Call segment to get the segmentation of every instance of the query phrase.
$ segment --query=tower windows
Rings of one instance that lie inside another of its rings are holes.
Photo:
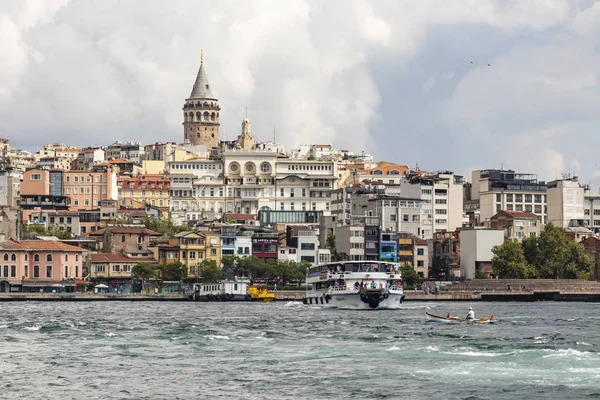
[[[209,119],[209,115],[208,111],[205,111],[204,114],[204,121],[208,121]]]
[[[211,115],[211,121],[212,121],[214,122],[216,118],[216,114],[213,112]]]
[[[201,121],[201,112],[196,112],[196,121],[199,122]]]

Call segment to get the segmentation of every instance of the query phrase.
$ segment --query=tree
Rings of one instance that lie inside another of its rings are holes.
[[[153,216],[143,216],[140,221],[145,227],[158,233],[165,235],[172,236],[180,232],[187,231],[191,230],[188,227],[175,225],[170,219],[163,219]]]
[[[327,236],[326,240],[326,244],[327,248],[329,248],[331,255],[331,259],[334,261],[341,261],[340,254],[338,254],[336,244],[336,238],[334,234],[331,234]]]
[[[300,263],[296,263],[293,270],[293,278],[291,278],[299,281],[299,286],[301,286],[306,279],[306,276],[308,268],[310,268],[311,264],[307,261],[301,261]]]
[[[151,279],[156,277],[156,266],[152,264],[146,263],[137,263],[132,269],[131,273],[133,278],[138,279],[144,280]]]
[[[27,233],[36,233],[42,236],[54,236],[61,240],[71,239],[74,235],[72,233],[55,225],[50,225],[46,228],[42,225],[30,225],[25,227],[24,232]]]
[[[267,267],[264,261],[255,256],[250,256],[238,260],[236,267],[234,270],[237,276],[246,276],[252,279],[256,278],[263,277],[267,268]]]
[[[215,261],[211,259],[206,259],[201,262],[199,267],[200,271],[200,280],[203,282],[219,282],[225,278],[225,275],[223,269],[219,267]]]
[[[221,261],[222,263],[224,275],[227,277],[231,277],[235,276],[235,269],[239,259],[238,258],[237,256],[223,256]]]
[[[178,281],[182,279],[187,277],[187,266],[178,261],[176,262],[158,266],[158,270],[163,281]]]
[[[494,246],[491,251],[494,255],[492,259],[492,268],[495,275],[500,278],[507,279],[522,279],[535,277],[535,271],[533,267],[528,264],[524,254],[522,245],[516,240],[512,241],[505,241],[502,245]]]
[[[589,277],[593,268],[593,262],[585,253],[583,246],[567,236],[564,230],[550,223],[545,225],[539,237],[529,239],[526,244],[528,251],[533,253],[525,256],[530,258],[540,278],[569,279],[574,279],[580,277]]]
[[[402,279],[405,282],[409,285],[413,285],[414,282],[419,279],[419,275],[417,273],[410,264],[406,264],[408,265],[404,265],[400,268]]]
[[[138,263],[133,267],[131,272],[132,278],[142,280],[142,292],[145,286],[145,281],[151,279],[156,279],[156,266],[152,264],[146,263]]]

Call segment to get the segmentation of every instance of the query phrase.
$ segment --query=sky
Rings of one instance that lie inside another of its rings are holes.
[[[600,0],[420,0],[416,1],[316,0],[212,0],[3,0],[0,4],[0,136],[10,138],[12,146],[34,151],[51,140],[79,146],[108,145],[116,141],[183,141],[182,106],[191,91],[203,49],[207,77],[221,107],[221,139],[233,139],[239,134],[246,111],[258,141],[277,139],[289,149],[308,143],[330,143],[339,149],[370,152],[376,158],[429,170],[450,170],[470,177],[470,170],[501,167],[538,174],[540,180],[552,180],[566,173],[577,174],[583,183],[600,184],[600,159],[592,149],[600,149],[600,82]]]

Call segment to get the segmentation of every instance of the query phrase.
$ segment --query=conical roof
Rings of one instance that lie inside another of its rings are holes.
[[[202,62],[201,64],[191,93],[190,98],[197,99],[215,99],[210,87],[203,64]]]

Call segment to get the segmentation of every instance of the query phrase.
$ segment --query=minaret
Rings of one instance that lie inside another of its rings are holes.
[[[191,94],[185,101],[183,108],[184,116],[184,139],[194,145],[204,145],[210,148],[217,147],[219,143],[219,117],[220,107],[217,99],[213,94],[210,87],[203,64],[203,55],[201,52],[200,66]]]
[[[242,129],[241,133],[238,137],[237,143],[241,149],[255,149],[255,139],[251,132],[251,125],[248,119],[246,117],[242,123]]]

